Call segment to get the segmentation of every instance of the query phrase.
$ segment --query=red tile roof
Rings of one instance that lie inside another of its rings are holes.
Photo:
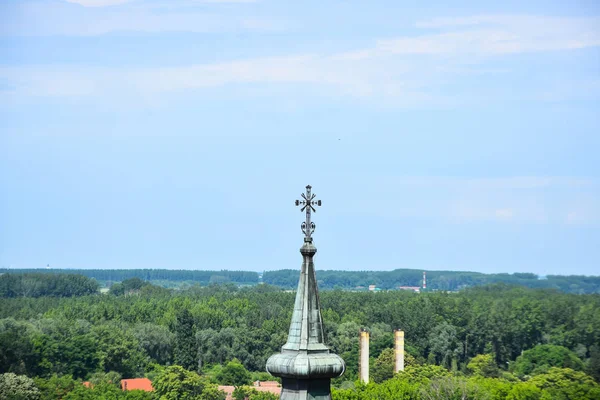
[[[121,386],[122,390],[141,390],[149,392],[153,391],[152,382],[147,378],[137,378],[133,379],[125,379],[121,380]]]

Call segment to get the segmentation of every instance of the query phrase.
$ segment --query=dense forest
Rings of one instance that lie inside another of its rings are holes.
[[[87,269],[0,269],[0,273],[20,274],[24,273],[49,274],[65,273],[82,275],[97,280],[103,287],[109,287],[114,283],[133,278],[138,278],[160,286],[177,288],[198,284],[202,285],[232,283],[239,285],[252,285],[261,283],[258,272],[244,271],[213,271],[150,269],[117,269],[113,270]],[[600,276],[552,275],[543,278],[531,273],[514,273],[486,274],[474,272],[448,271],[427,271],[427,290],[455,291],[470,287],[499,283],[514,284],[534,288],[558,289],[567,293],[583,294],[600,293]],[[366,290],[369,285],[375,285],[384,290],[395,289],[400,286],[422,286],[422,270],[404,269],[397,269],[392,271],[341,271],[325,270],[319,271],[319,286],[321,290],[337,289],[354,290]],[[285,269],[264,272],[261,282],[287,289],[296,289],[299,270]]]
[[[320,296],[327,344],[348,363],[346,374],[334,380],[334,399],[445,399],[458,398],[481,399],[600,399],[600,294],[576,295],[550,289],[533,289],[512,285],[496,284],[466,289],[456,293],[434,292],[415,293],[404,291],[358,292],[335,290],[323,291]],[[0,299],[0,394],[31,391],[27,398],[74,399],[113,398],[150,398],[148,394],[123,393],[113,384],[118,378],[147,377],[159,384],[153,396],[160,399],[183,398],[175,391],[194,386],[195,399],[221,399],[215,384],[231,383],[241,386],[257,379],[274,379],[264,372],[266,359],[278,351],[286,340],[295,294],[267,284],[240,288],[233,284],[217,284],[174,291],[134,278],[113,286],[108,294],[94,294],[55,296],[51,292],[25,293]],[[371,331],[371,383],[364,385],[357,382],[358,332],[362,327]],[[407,370],[399,374],[392,374],[394,328],[405,330],[407,347]],[[94,388],[82,387],[81,380],[96,381]],[[254,394],[251,399],[267,398],[265,394]],[[318,278],[324,281],[323,271],[318,271]]]

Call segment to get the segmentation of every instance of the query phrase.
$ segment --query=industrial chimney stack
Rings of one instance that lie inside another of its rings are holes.
[[[365,384],[369,382],[369,340],[370,336],[369,332],[362,328],[360,332],[359,353],[359,379]]]
[[[424,271],[423,274],[423,283],[422,287],[425,291],[426,287],[426,271]]]
[[[404,331],[398,329],[394,331],[395,345],[395,367],[394,371],[397,373],[404,370]]]

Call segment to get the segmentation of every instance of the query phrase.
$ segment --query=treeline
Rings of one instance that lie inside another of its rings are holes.
[[[0,269],[0,273],[71,274],[79,274],[96,280],[109,288],[113,283],[136,278],[166,287],[179,286],[181,282],[203,285],[233,283],[239,285],[253,285],[259,283],[259,274],[251,271],[209,271],[154,269],[117,269],[113,270],[85,269],[68,270],[60,269]],[[582,294],[600,293],[600,276],[552,275],[543,278],[531,273],[516,273],[486,274],[474,272],[448,271],[427,271],[427,290],[455,291],[471,287],[500,283],[519,285],[532,288],[557,289],[567,293]],[[401,286],[422,287],[422,270],[398,269],[391,271],[346,271],[318,270],[319,288],[323,290],[337,289],[352,290],[367,290],[370,284],[384,290],[394,290]],[[298,281],[298,270],[291,269],[264,272],[261,282],[286,289],[295,289]]]
[[[48,274],[63,274],[65,273],[82,275],[104,283],[108,286],[115,282],[119,282],[133,278],[138,278],[147,281],[187,281],[205,285],[213,283],[218,284],[226,283],[247,284],[258,284],[258,273],[249,271],[231,271],[227,270],[215,271],[185,270],[153,269],[53,269],[0,269],[0,273],[25,273]]]
[[[550,275],[542,279],[531,273],[516,273],[486,274],[474,272],[448,271],[427,271],[427,290],[435,290],[454,291],[470,287],[499,283],[513,284],[534,288],[558,289],[568,293],[584,294],[595,293],[600,293],[600,276],[582,276],[572,275],[568,276]],[[392,271],[350,271],[318,270],[319,289],[333,289],[337,288],[349,290],[367,289],[370,284],[385,290],[395,289],[400,286],[407,286],[422,287],[423,270],[397,269]],[[264,272],[263,282],[269,284],[289,289],[296,288],[298,271],[290,269]]]
[[[0,298],[31,297],[35,298],[40,297],[62,297],[83,296],[93,294],[97,292],[99,288],[99,284],[93,279],[77,274],[54,274],[32,273],[5,273],[0,276]]]

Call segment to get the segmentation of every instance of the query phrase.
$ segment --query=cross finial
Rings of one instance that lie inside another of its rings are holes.
[[[305,235],[305,242],[312,242],[312,236],[311,236],[314,231],[316,226],[311,220],[311,211],[316,212],[315,206],[321,206],[322,203],[321,200],[313,200],[317,196],[311,193],[311,186],[307,184],[306,189],[306,194],[302,193],[301,196],[304,200],[296,200],[295,203],[296,206],[302,206],[301,212],[306,212],[306,221],[302,223],[301,227],[303,232]]]

